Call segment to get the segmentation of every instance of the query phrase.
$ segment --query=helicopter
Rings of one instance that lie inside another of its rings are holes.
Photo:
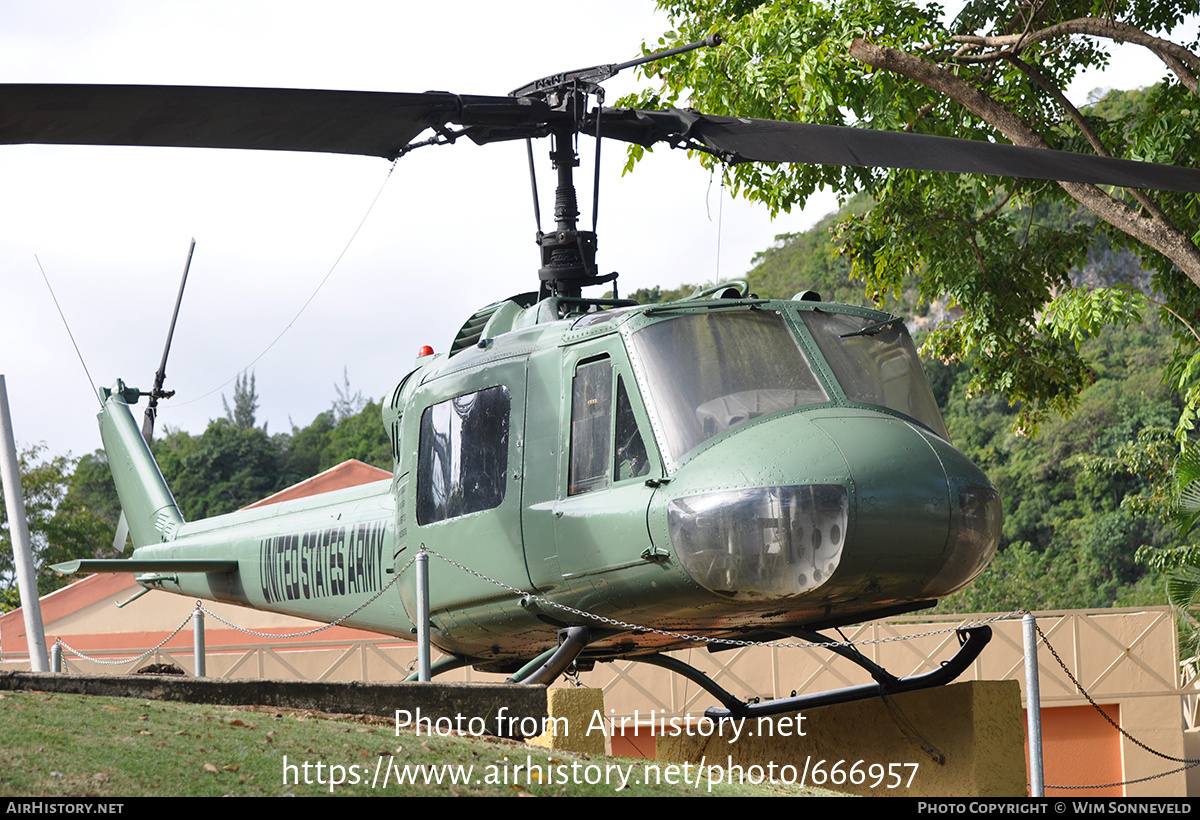
[[[199,521],[185,522],[128,409],[144,394],[120,381],[101,391],[100,430],[136,550],[130,559],[75,561],[56,570],[135,572],[141,586],[325,621],[356,610],[345,624],[386,634],[410,635],[418,618],[416,581],[405,570],[415,554],[428,550],[470,570],[434,574],[428,594],[433,644],[448,656],[437,671],[463,666],[513,673],[520,682],[548,683],[567,667],[624,658],[663,665],[704,686],[733,715],[769,714],[947,683],[979,656],[991,633],[986,626],[963,631],[959,653],[933,674],[897,679],[848,646],[831,648],[870,671],[877,684],[747,705],[664,652],[693,646],[796,638],[824,643],[821,630],[926,608],[979,576],[997,549],[1002,516],[999,494],[981,471],[952,446],[902,319],[872,309],[831,303],[808,291],[788,300],[760,299],[743,283],[715,286],[681,301],[645,306],[617,297],[615,275],[598,271],[596,231],[580,230],[573,178],[580,135],[650,146],[660,143],[714,154],[726,162],[807,162],[979,173],[1197,191],[1200,173],[1183,169],[972,141],[764,120],[603,107],[603,81],[625,68],[678,53],[677,48],[633,60],[560,73],[528,83],[506,97],[287,89],[121,86],[1,86],[0,143],[154,145],[348,153],[396,159],[424,146],[549,138],[557,185],[552,231],[539,231],[538,288],[475,310],[443,353],[424,351],[386,398],[382,420],[391,441],[395,475],[388,481]],[[612,296],[584,296],[596,286],[609,286]]]

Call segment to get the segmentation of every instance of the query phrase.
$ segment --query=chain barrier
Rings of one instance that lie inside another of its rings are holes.
[[[1053,647],[1039,625],[1035,624],[1035,628],[1041,641],[1051,653],[1055,660],[1079,692],[1104,719],[1122,736],[1151,755],[1173,762],[1184,763],[1184,766],[1158,774],[1132,780],[1112,783],[1089,785],[1058,785],[1044,784],[1045,789],[1072,790],[1099,788],[1108,788],[1150,781],[1188,770],[1200,765],[1200,759],[1177,758],[1155,750],[1133,737],[1116,723],[1096,702],[1082,686]]]
[[[196,604],[198,609],[225,625],[236,631],[256,637],[284,639],[290,639],[306,637],[319,633],[338,625],[352,617],[380,598],[386,592],[395,585],[405,570],[414,562],[414,558],[386,585],[370,598],[350,612],[335,620],[318,627],[300,632],[287,634],[265,633],[238,626],[218,615],[202,605],[198,600]]]
[[[634,624],[598,615],[538,596],[531,594],[481,573],[427,548],[423,550],[460,570],[515,594],[525,599],[559,609],[569,613],[623,629],[660,635],[694,642],[743,647],[814,648],[853,647],[902,641],[948,633],[1022,616],[1026,611],[1020,610],[986,619],[916,634],[854,641],[834,641],[815,643],[766,642],[719,638],[682,633]]]
[[[104,666],[116,666],[135,663],[158,652],[164,645],[181,632],[192,618],[190,613],[175,630],[154,647],[139,655],[128,659],[108,661],[88,656],[65,643],[61,638],[56,638],[56,644],[62,647],[75,656],[81,659]]]

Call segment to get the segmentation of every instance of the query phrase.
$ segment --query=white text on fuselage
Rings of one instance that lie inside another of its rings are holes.
[[[262,596],[269,602],[304,600],[377,591],[381,585],[383,548],[387,523],[379,521],[265,538],[260,541],[260,579]]]

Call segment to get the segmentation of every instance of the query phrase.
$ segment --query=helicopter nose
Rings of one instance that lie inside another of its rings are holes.
[[[948,535],[950,503],[946,472],[929,442],[908,423],[895,418],[843,418],[815,419],[815,424],[829,435],[848,464],[857,501],[856,542],[889,542],[908,555],[940,554]]]
[[[947,442],[911,422],[890,416],[865,414],[814,419],[814,424],[828,434],[848,464],[855,501],[853,543],[842,563],[843,577],[867,578],[869,588],[885,597],[940,597],[966,585],[986,567],[999,543],[1001,519],[1000,497],[981,471]]]
[[[949,444],[908,421],[885,413],[843,411],[790,414],[743,429],[681,467],[672,485],[666,510],[671,541],[685,569],[698,583],[723,596],[744,600],[784,598],[816,591],[823,598],[902,598],[937,597],[966,584],[985,567],[999,539],[999,498],[981,472]],[[710,482],[717,468],[725,478],[719,488]]]
[[[656,495],[658,516],[664,512],[670,540],[684,570],[701,586],[721,596],[743,601],[783,599],[810,591],[826,582],[841,560],[851,521],[851,483],[847,464],[829,436],[801,415],[789,414],[781,418],[763,419],[738,427],[735,432],[702,451],[678,469],[667,488]]]

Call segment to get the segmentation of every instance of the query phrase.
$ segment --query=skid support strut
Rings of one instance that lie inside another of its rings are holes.
[[[507,680],[512,683],[549,685],[569,666],[586,646],[590,638],[590,630],[582,625],[560,630],[558,634],[560,643],[558,647],[536,658]]]

